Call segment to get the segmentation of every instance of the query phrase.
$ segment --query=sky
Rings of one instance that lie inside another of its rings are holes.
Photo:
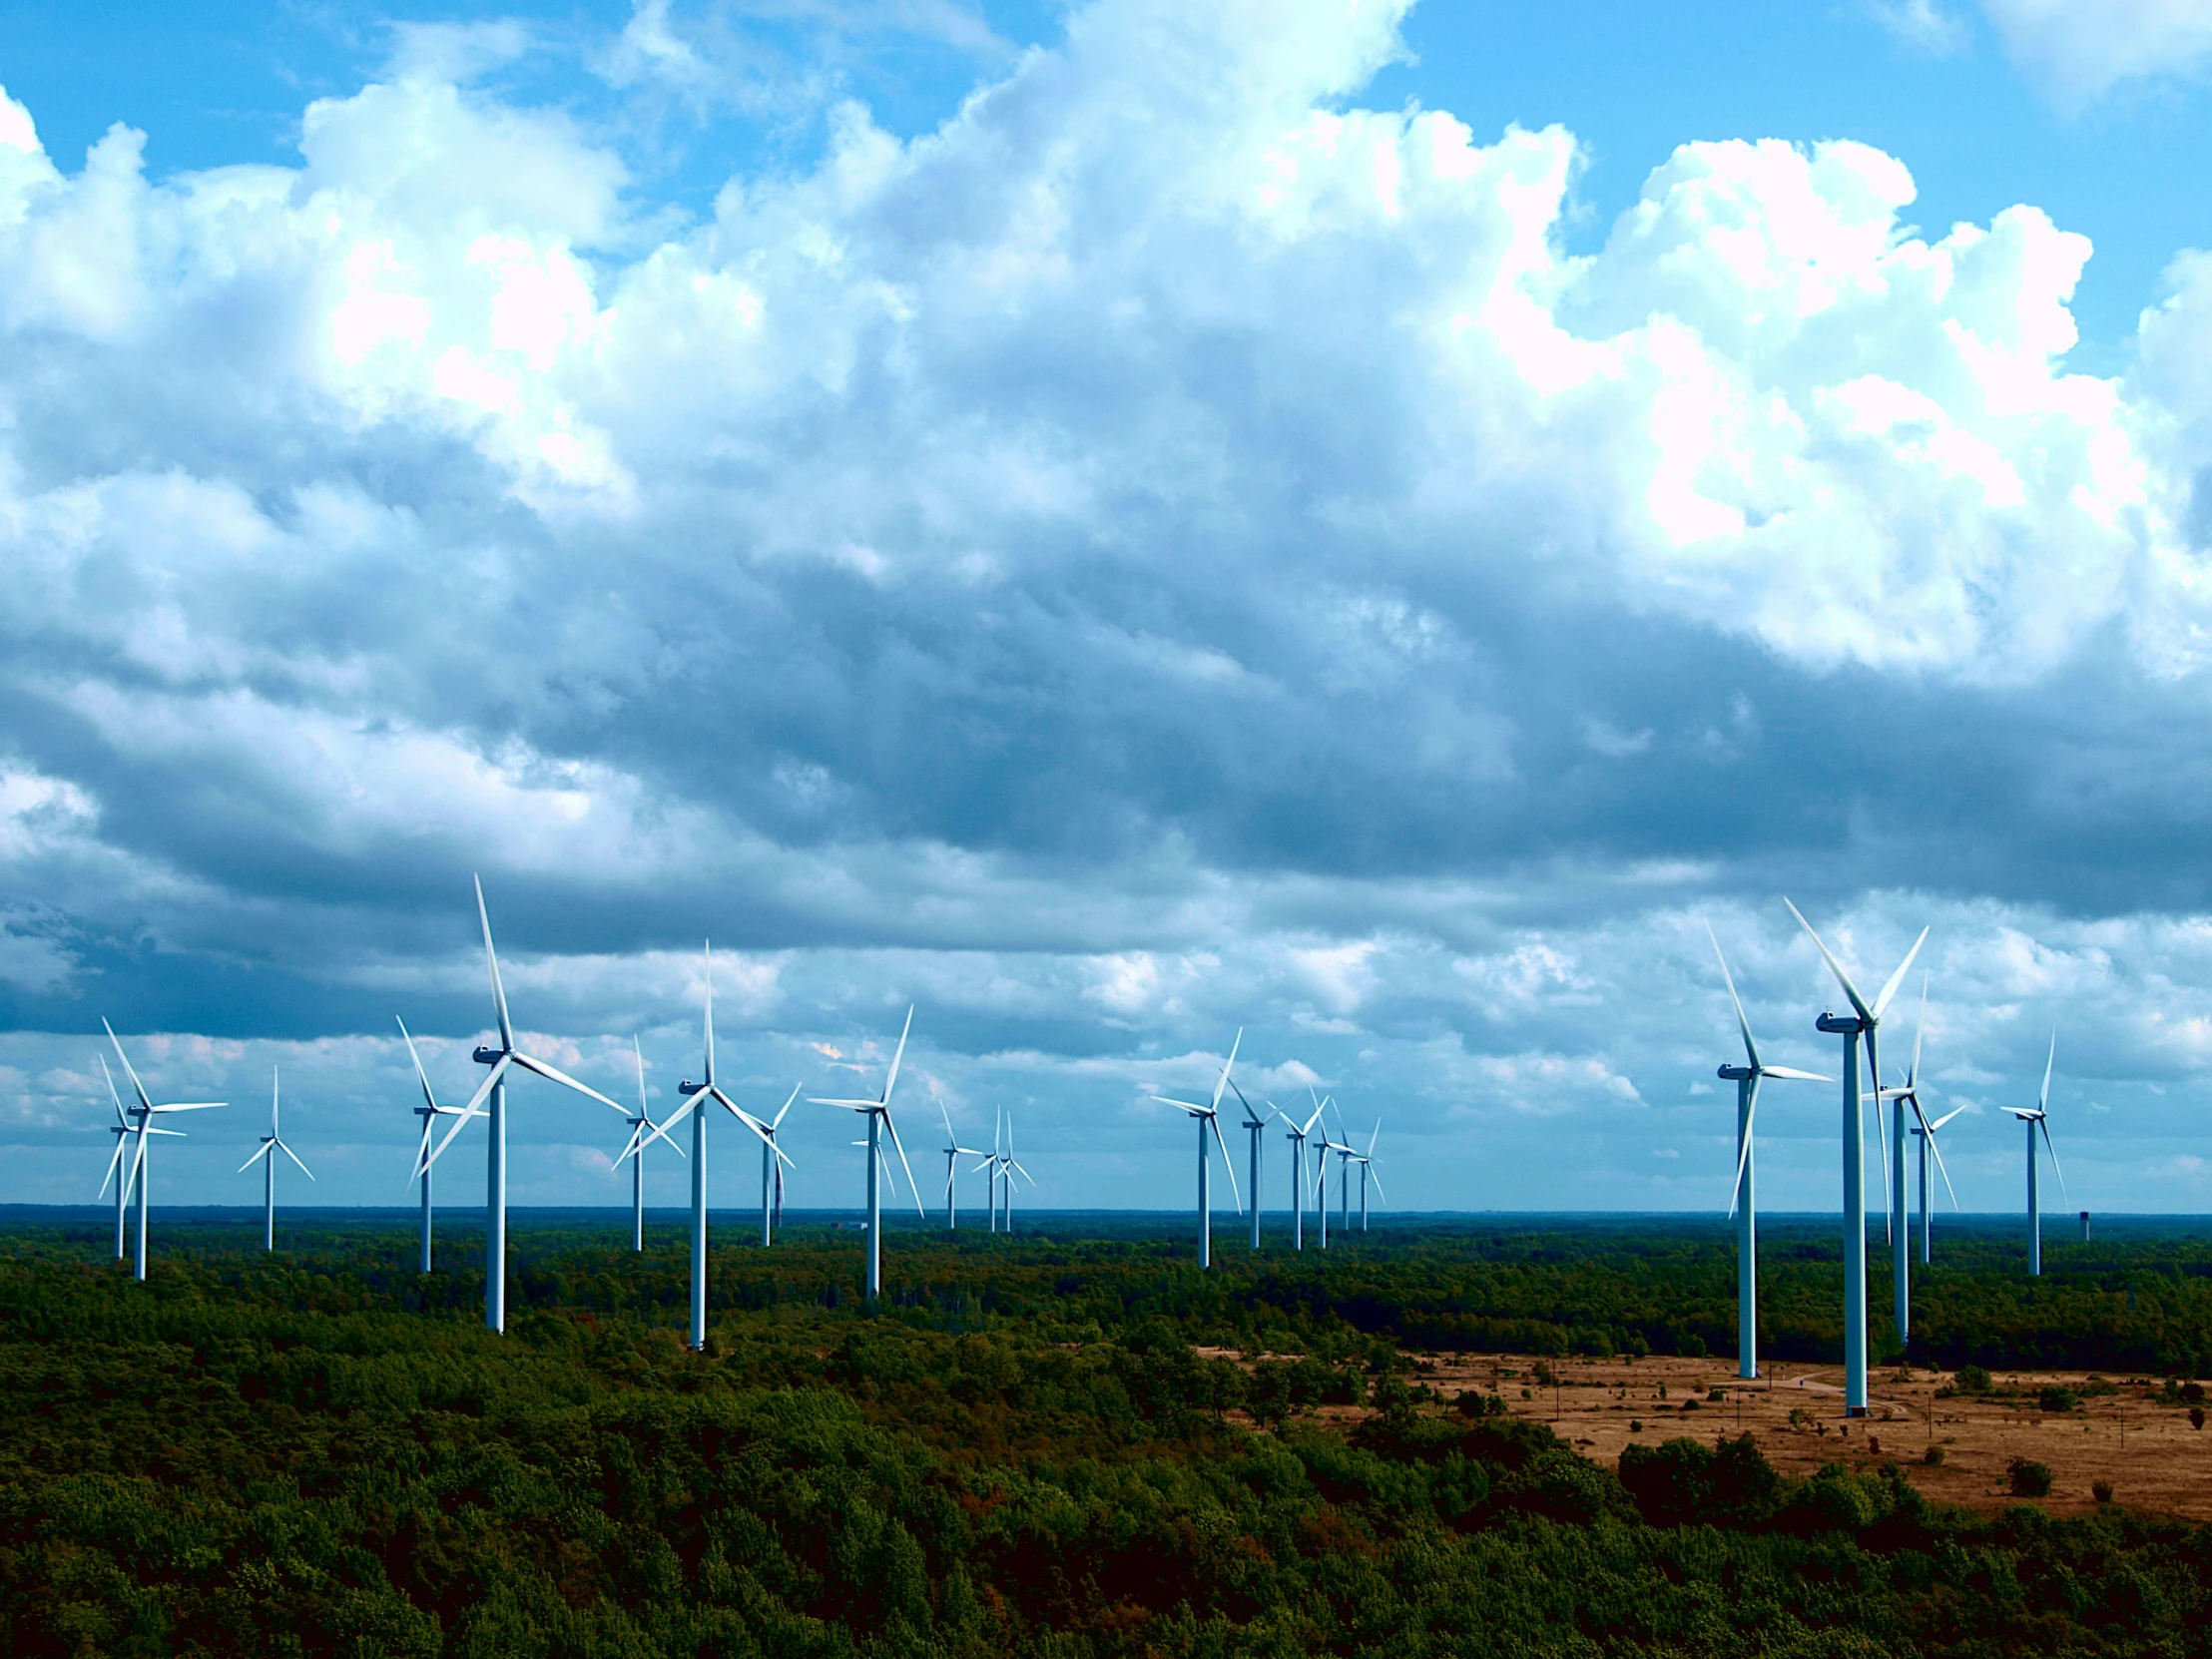
[[[1149,1096],[1209,1090],[1233,1039],[1247,1095],[1288,1106],[1331,1093],[1399,1210],[1724,1210],[1733,1174],[1735,1022],[1706,927],[1720,937],[1768,1060],[1834,1073],[1813,1019],[1840,999],[1787,894],[1871,992],[1930,929],[1884,1029],[1887,1081],[1925,1023],[1922,1076],[1965,1210],[2019,1203],[2022,1131],[2054,1034],[2052,1210],[2212,1212],[2208,660],[2212,644],[2212,260],[2200,191],[2212,143],[2212,3],[1915,0],[1782,8],[891,0],[650,4],[551,9],[0,8],[0,1202],[89,1202],[109,1151],[99,1021],[110,1018],[156,1098],[230,1100],[161,1150],[156,1202],[251,1203],[273,1067],[318,1204],[403,1203],[415,1127],[404,1018],[444,1099],[467,1092],[491,1014],[470,876],[481,874],[516,1020],[535,1049],[609,1094],[665,1107],[698,1064],[710,937],[721,1078],[745,1103],[873,1089],[913,1005],[898,1121],[933,1204],[945,1131],[985,1145],[1003,1108],[1042,1207],[1188,1205],[1193,1131]],[[621,1203],[616,1113],[533,1082],[513,1093],[513,1202]],[[1776,1082],[1760,1105],[1762,1203],[1833,1211],[1840,1189],[1836,1090]],[[858,1202],[850,1115],[794,1106],[792,1203]],[[759,1165],[722,1123],[714,1202],[748,1203]],[[444,1195],[467,1203],[482,1165],[477,1128],[438,1166]],[[648,1194],[674,1203],[686,1176],[658,1154]]]

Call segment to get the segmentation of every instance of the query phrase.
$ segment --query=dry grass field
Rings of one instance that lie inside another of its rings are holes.
[[[1425,1356],[1421,1380],[1449,1397],[1468,1388],[1499,1391],[1515,1413],[1550,1424],[1584,1454],[1610,1466],[1632,1439],[1649,1444],[1684,1434],[1704,1439],[1750,1431],[1771,1463],[1793,1477],[1807,1476],[1830,1461],[1862,1469],[1890,1459],[1906,1466],[1915,1485],[1934,1500],[1986,1509],[2013,1502],[2005,1472],[2012,1458],[2028,1457],[2053,1471],[2051,1493],[2040,1505],[2056,1514],[2093,1510],[2092,1481],[2109,1480],[2115,1501],[2148,1511],[2212,1521],[2212,1428],[2194,1429],[2186,1407],[2160,1401],[2161,1382],[2076,1373],[1998,1372],[1990,1397],[1937,1396],[1951,1376],[1879,1370],[1871,1379],[1872,1417],[1853,1420],[1843,1414],[1842,1368],[1781,1364],[1755,1383],[1740,1383],[1732,1361],[1659,1358],[1549,1361],[1556,1385],[1540,1385],[1533,1358]],[[2036,1409],[2044,1385],[2061,1384],[2081,1396],[2079,1408],[2061,1415]],[[1923,1461],[1931,1444],[1942,1448],[1940,1464]]]

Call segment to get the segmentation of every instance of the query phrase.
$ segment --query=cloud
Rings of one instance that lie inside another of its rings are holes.
[[[1867,9],[1877,22],[1904,44],[1918,52],[1936,57],[1948,56],[1964,49],[1969,37],[1962,19],[1936,0],[1867,0]]]
[[[2212,59],[2212,11],[2199,0],[1981,0],[1982,7],[2009,56],[2064,104],[2079,107],[2130,81],[2198,78]]]
[[[1145,1194],[1159,1126],[1135,1095],[1205,1086],[1239,1027],[1262,1089],[1322,1088],[1390,1123],[1401,1203],[1648,1202],[1652,1146],[1725,1160],[1729,1102],[1692,1094],[1735,1041],[1697,915],[1715,919],[1776,1054],[1818,1067],[1808,1021],[1830,989],[1774,898],[1791,890],[1856,966],[1882,973],[1933,917],[1931,1039],[1943,1086],[2014,1090],[2058,1020],[2063,1072],[2128,1114],[2207,1069],[2204,688],[2212,531],[2212,277],[2179,259],[2124,375],[2075,372],[2069,300],[2090,249],[2031,205],[1925,237],[1907,161],[1852,142],[1685,144],[1587,254],[1562,239],[1582,151],[1563,129],[1478,131],[1443,109],[1365,107],[1362,88],[1402,53],[1398,6],[1293,9],[1103,0],[1046,49],[994,58],[968,12],[887,12],[984,63],[974,94],[937,127],[898,137],[803,41],[738,64],[709,13],[643,5],[618,40],[412,33],[379,79],[302,112],[297,162],[148,179],[141,136],[119,127],[72,173],[46,155],[26,107],[0,101],[0,859],[19,898],[0,918],[0,1004],[21,1123],[59,1124],[97,1012],[193,1037],[223,1076],[282,1053],[366,1147],[412,1084],[388,1022],[397,1005],[455,1087],[483,1007],[468,874],[483,873],[523,1019],[557,1032],[615,1093],[639,1031],[663,1088],[697,1042],[699,939],[713,935],[730,1053],[764,1097],[835,1064],[875,1066],[916,1002],[915,1071],[964,1113],[1015,1104],[1044,1155],[1105,1123],[1128,1201]],[[695,214],[656,196],[616,130],[503,90],[488,70],[516,52],[592,54],[605,73],[719,99],[740,71],[828,123],[819,159],[728,168]],[[1777,1091],[1774,1192],[1833,1177]],[[580,1175],[549,1118],[542,1192]]]

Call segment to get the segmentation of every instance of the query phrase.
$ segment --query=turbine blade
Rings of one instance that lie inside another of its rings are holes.
[[[1837,1080],[1827,1076],[1793,1068],[1777,1066],[1760,1068],[1760,1073],[1763,1077],[1831,1083]]]
[[[1233,1041],[1232,1049],[1224,1065],[1213,1096],[1213,1106],[1217,1111],[1228,1083],[1238,1050],[1241,1045],[1242,1028],[1240,1026]]]
[[[120,1097],[113,1083],[112,1074],[108,1067],[104,1056],[96,1053],[108,1088],[116,1115],[118,1124],[125,1127],[129,1126],[128,1116],[120,1101]]]
[[[627,1109],[596,1090],[571,1077],[550,1064],[516,1051],[512,1056],[514,1063],[548,1080],[556,1082],[597,1101],[627,1118]]]
[[[712,1015],[712,962],[711,939],[703,940],[704,976],[704,1050],[705,1082],[712,1087],[715,1079],[714,1033]]]
[[[104,1197],[109,1181],[115,1178],[123,1159],[129,1138],[125,1135],[117,1135],[115,1147],[96,1198]]]
[[[774,1148],[774,1138],[765,1124],[738,1106],[717,1086],[710,1085],[710,1090],[715,1100],[734,1116],[764,1144]]]
[[[511,1062],[512,1054],[503,1054],[490,1068],[483,1082],[462,1108],[456,1122],[439,1143],[428,1161],[432,1166],[472,1117],[480,1114],[483,1103],[493,1088],[503,1077]]]
[[[1929,975],[1924,972],[1923,992],[1920,1013],[1916,1028],[1915,1043],[1908,1078],[1909,1085],[1918,1083],[1925,1029],[1928,995]]]
[[[1371,1167],[1369,1172],[1376,1185],[1378,1196],[1386,1202],[1386,1195],[1383,1191],[1379,1173]]]
[[[311,1180],[315,1179],[312,1173],[298,1158],[286,1144],[279,1141],[273,1143],[283,1151],[286,1156]]]
[[[789,1097],[770,1124],[772,1130],[780,1127],[792,1105],[797,1100],[802,1083],[795,1082],[794,1088]]]
[[[228,1104],[224,1102],[203,1102],[201,1103],[173,1103],[152,1107],[151,1111],[156,1114],[211,1109],[220,1109]]]
[[[1939,1129],[1960,1114],[1974,1110],[1970,1103],[1953,1108],[1950,1112],[1936,1120],[1930,1126],[1931,1130]]]
[[[684,1099],[668,1119],[653,1127],[640,1146],[641,1156],[644,1147],[652,1144],[657,1140],[665,1140],[672,1146],[678,1146],[670,1137],[672,1131],[709,1096],[709,1090],[703,1086]]]
[[[633,1044],[637,1075],[640,1112],[641,1118],[650,1118],[647,1097],[645,1075],[642,1058],[642,1047],[636,1034],[633,1034]]]
[[[910,1003],[900,1038],[887,1074],[879,1105],[888,1106],[902,1060],[903,1052],[910,1030],[914,1009]]]
[[[901,1165],[905,1170],[911,1196],[918,1216],[923,1215],[918,1193],[918,1187],[914,1182],[908,1161],[894,1123],[887,1109],[882,1114],[885,1127],[890,1133],[893,1144],[897,1150]],[[886,1085],[886,1095],[888,1092],[888,1085]]]
[[[120,1042],[108,1021],[103,1016],[103,1025],[133,1087],[142,1109],[151,1110],[153,1104],[142,1083],[121,1047]]]
[[[2049,1153],[2054,1170],[2060,1181],[2062,1195],[2070,1208],[2070,1196],[2067,1192],[2060,1163],[2048,1131],[2047,1116],[2036,1119],[2046,1148]]]
[[[511,1049],[513,1045],[512,1027],[497,961],[480,876],[476,875],[474,880],[499,1033],[502,1049]]]
[[[1174,1098],[1154,1095],[1149,1097],[1155,1102],[1178,1107],[1195,1116],[1209,1115],[1209,1109],[1202,1105]]]
[[[1009,1167],[1013,1170],[1019,1172],[1034,1188],[1037,1184],[1034,1179],[1026,1169],[1016,1161],[1009,1160]]]
[[[1939,1173],[1941,1174],[1955,1213],[1958,1208],[1958,1202],[1940,1152],[1939,1145],[1932,1131],[1928,1138],[1928,1144],[1936,1159]]]
[[[273,1152],[276,1142],[270,1141],[262,1144],[239,1168],[237,1173],[242,1173],[254,1163],[269,1155]]]
[[[1224,1159],[1225,1172],[1229,1178],[1238,1213],[1242,1216],[1244,1208],[1235,1175],[1234,1163],[1222,1131],[1218,1112],[1207,1114],[1205,1121],[1210,1125],[1216,1141],[1219,1145]]]
[[[394,1016],[410,1054],[426,1104],[435,1112],[439,1110],[415,1045],[401,1018]]]
[[[1706,924],[1737,1016],[1748,1059],[1749,1067],[1756,1072],[1761,1069],[1755,1042],[1741,1000],[1717,938],[1708,919]]]
[[[1877,1020],[1886,1009],[1908,972],[1928,936],[1930,928],[1925,926],[1914,945],[1884,986],[1876,1002],[1874,1012]]]
[[[1731,1220],[1736,1214],[1737,1196],[1742,1190],[1744,1173],[1751,1153],[1760,1075],[1756,1070],[1750,1080],[1750,1095],[1747,1105],[1743,1143],[1739,1150],[1739,1158],[1731,1188],[1731,1202],[1728,1214]]]
[[[2053,1030],[2048,1054],[2046,1060],[2046,1070],[2041,1089],[2038,1096],[2037,1111],[2042,1112],[2047,1110],[2049,1086],[2055,1054],[2055,1031]]]
[[[274,1136],[280,1139],[280,1107],[279,1068],[273,1064],[272,1128]]]
[[[1785,896],[1785,902],[1815,943],[1818,950],[1844,990],[1851,1004],[1862,1020],[1874,1024],[1876,1016],[1863,1000],[1849,977],[1817,933],[1790,899]]]

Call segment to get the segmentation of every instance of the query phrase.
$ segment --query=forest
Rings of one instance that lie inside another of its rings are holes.
[[[258,1221],[166,1225],[148,1284],[119,1273],[101,1226],[15,1222],[0,1240],[0,1648],[13,1655],[1384,1654],[2179,1654],[2212,1651],[2212,1532],[2116,1505],[2067,1519],[2022,1502],[1984,1514],[1931,1504],[1894,1463],[1786,1479],[1746,1436],[1674,1437],[1600,1465],[1488,1395],[1441,1399],[1422,1382],[1422,1353],[1722,1353],[1733,1343],[1734,1244],[1721,1229],[1695,1224],[1402,1225],[1297,1256],[1217,1245],[1216,1271],[1199,1275],[1188,1243],[1137,1228],[1041,1219],[1024,1235],[887,1233],[889,1295],[873,1309],[856,1297],[857,1234],[802,1224],[773,1248],[717,1246],[708,1352],[681,1345],[690,1260],[675,1225],[655,1227],[641,1256],[612,1220],[517,1221],[506,1336],[481,1329],[480,1235],[446,1229],[448,1271],[418,1278],[404,1225],[329,1217],[282,1227],[275,1255],[259,1250]],[[2040,1283],[2019,1275],[2016,1240],[1961,1233],[1923,1280],[1914,1355],[1925,1365],[2095,1367],[2191,1379],[2212,1352],[2212,1244],[2178,1232],[2051,1247]],[[1832,1357],[1839,1267],[1833,1231],[1781,1227],[1764,1255],[1770,1352]]]

